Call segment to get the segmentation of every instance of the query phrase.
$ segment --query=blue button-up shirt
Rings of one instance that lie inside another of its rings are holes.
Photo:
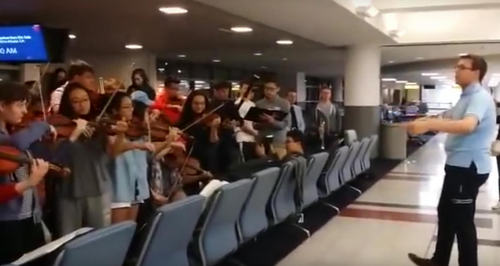
[[[491,170],[490,147],[495,135],[496,123],[496,108],[493,98],[487,90],[478,83],[474,83],[466,87],[456,105],[450,111],[448,115],[452,120],[460,120],[470,115],[476,116],[479,122],[474,131],[468,134],[461,135],[457,134],[448,134],[445,146],[447,157],[446,164],[453,166],[469,168],[473,162],[476,165],[478,174],[488,174]]]

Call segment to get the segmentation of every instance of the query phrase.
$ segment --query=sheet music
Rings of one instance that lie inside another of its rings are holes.
[[[25,254],[21,258],[10,264],[15,265],[22,265],[29,262],[39,258],[52,252],[70,241],[78,236],[85,234],[94,228],[85,227],[77,230],[60,238],[45,245],[35,250]]]

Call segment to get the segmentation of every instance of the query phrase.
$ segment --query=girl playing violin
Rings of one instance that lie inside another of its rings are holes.
[[[135,140],[125,135],[126,139],[124,143],[128,145],[131,149],[115,157],[112,162],[110,171],[112,179],[112,186],[113,194],[111,207],[112,211],[111,213],[112,223],[116,223],[128,220],[136,221],[138,210],[138,204],[149,198],[149,189],[147,177],[148,170],[147,159],[147,151],[154,152],[156,146],[147,141],[146,136],[138,136]],[[135,108],[131,99],[125,92],[116,92],[110,103],[110,113],[113,118],[131,123],[135,119],[135,123],[142,123],[147,117],[146,108]],[[118,138],[118,136],[109,138]]]
[[[45,240],[41,220],[41,212],[37,190],[33,188],[44,178],[49,169],[48,163],[41,160],[36,160],[30,165],[22,165],[13,174],[0,174],[0,190],[2,194],[0,205],[0,248],[0,264],[7,264],[17,259],[25,253],[33,250],[45,244]],[[0,83],[0,142],[4,145],[11,145],[23,153],[35,142],[44,135],[54,129],[45,122],[32,122],[24,129],[12,134],[7,133],[7,124],[15,125],[20,123],[27,112],[26,103],[29,97],[29,90],[24,84],[5,81]]]
[[[221,121],[220,117],[213,115],[205,115],[209,112],[208,105],[208,98],[200,91],[193,91],[188,97],[182,111],[178,126],[181,130],[186,129],[185,132],[194,138],[190,145],[194,145],[193,149],[192,156],[200,161],[202,168],[212,172],[216,169],[216,148],[219,141],[218,132]],[[199,185],[195,186],[185,186],[185,190],[188,195],[199,193]]]
[[[67,139],[61,141],[56,149],[56,153],[67,160],[66,164],[71,168],[71,175],[67,178],[61,180],[58,204],[58,218],[60,233],[64,235],[83,227],[100,228],[109,224],[110,216],[110,175],[108,167],[111,157],[115,157],[129,150],[136,149],[137,146],[126,141],[125,134],[128,129],[127,123],[123,121],[117,121],[112,128],[116,136],[108,136],[108,131],[89,127],[89,121],[95,119],[93,104],[90,99],[90,94],[88,90],[78,83],[69,83],[66,87],[62,96],[59,110],[59,114],[74,121],[76,126]]]

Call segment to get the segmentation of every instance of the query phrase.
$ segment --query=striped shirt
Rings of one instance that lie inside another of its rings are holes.
[[[18,219],[21,220],[33,217],[36,210],[36,188],[31,188],[24,191],[22,195],[23,200],[22,201],[22,206],[19,215]],[[30,171],[28,164],[25,164],[20,167],[13,173],[11,178],[16,182],[21,182],[29,179]],[[30,157],[30,154],[26,152],[26,156]]]
[[[49,110],[52,112],[53,109],[54,111],[54,108],[59,109],[60,102],[65,89],[68,83],[67,83],[62,86],[58,88],[51,93]]]

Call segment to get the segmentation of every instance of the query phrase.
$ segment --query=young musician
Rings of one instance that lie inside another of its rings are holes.
[[[87,127],[89,121],[95,118],[89,92],[85,87],[78,83],[69,83],[66,87],[61,99],[60,114],[75,121],[76,126],[69,138],[59,143],[56,152],[60,157],[66,158],[66,164],[70,166],[71,175],[67,178],[61,180],[58,204],[59,227],[60,234],[66,234],[83,227],[99,228],[109,224],[110,204],[110,175],[108,167],[111,157],[115,157],[128,150],[135,148],[125,142],[125,133],[128,128],[126,122],[119,121],[112,127],[117,137],[109,137],[105,130]]]
[[[147,178],[148,167],[147,158],[147,151],[154,151],[155,147],[152,143],[146,141],[146,137],[140,137],[136,140],[126,137],[123,143],[128,145],[127,151],[120,154],[112,160],[110,172],[112,179],[112,190],[111,217],[112,223],[116,223],[128,220],[135,221],[137,217],[138,209],[138,204],[149,198],[149,188]],[[109,110],[114,119],[122,120],[130,123],[134,117],[134,106],[130,97],[125,92],[116,92],[111,102]],[[121,136],[110,136],[109,138],[114,141]],[[145,112],[141,113],[144,119]]]
[[[162,111],[163,114],[171,123],[176,124],[179,120],[182,109],[182,106],[174,102],[179,100],[179,86],[180,82],[177,78],[171,77],[167,77],[164,83],[164,89],[162,93],[158,95],[154,106]]]
[[[45,240],[41,220],[41,212],[38,195],[35,186],[41,182],[48,171],[49,167],[47,163],[42,160],[37,160],[31,165],[22,165],[12,174],[0,176],[0,264],[7,264],[21,257],[24,253],[29,252],[45,244]],[[14,134],[9,134],[6,126],[19,124],[27,112],[26,105],[29,95],[29,89],[24,85],[17,83],[5,81],[0,83],[0,144],[5,145],[11,145],[27,155],[26,150],[41,137],[53,129],[45,122],[33,122],[26,128]]]
[[[195,145],[191,156],[200,160],[202,168],[212,172],[217,170],[217,160],[216,155],[217,149],[217,145],[219,141],[219,135],[218,131],[221,124],[221,119],[218,117],[210,115],[206,115],[208,112],[208,99],[201,91],[193,91],[187,99],[179,121],[178,127],[194,138],[191,145]],[[189,188],[185,188],[188,195],[194,193],[189,193]],[[195,122],[204,117],[206,117],[198,122]]]
[[[256,150],[256,144],[255,139],[258,135],[258,133],[253,127],[253,122],[246,120],[244,120],[243,124],[235,129],[236,136],[236,140],[239,146],[241,154],[242,161],[247,161],[258,158],[255,152]],[[238,107],[242,101],[244,101],[238,111],[240,116],[244,118],[250,109],[255,106],[255,103],[251,101],[254,95],[253,91],[249,91],[246,100],[240,97],[235,103]],[[240,95],[245,95],[247,90],[250,89],[248,83],[242,82],[241,86]]]

